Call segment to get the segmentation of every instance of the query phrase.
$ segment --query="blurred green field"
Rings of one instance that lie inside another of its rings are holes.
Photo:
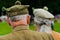
[[[4,22],[0,22],[0,35],[4,35],[9,33],[12,32],[12,27],[9,26],[7,22],[2,23]],[[55,22],[54,28],[56,32],[60,32],[60,22]],[[34,25],[32,23],[30,26],[31,31],[32,30],[34,30]]]
[[[58,21],[57,19],[57,23],[56,21],[54,27],[55,31],[60,33],[60,18]]]
[[[4,35],[9,33],[12,32],[12,27],[9,26],[7,22],[2,23],[4,22],[0,22],[0,35]]]

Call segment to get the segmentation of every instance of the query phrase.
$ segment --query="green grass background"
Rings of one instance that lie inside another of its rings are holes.
[[[54,27],[55,31],[60,33],[60,19],[58,19],[57,22],[56,21]]]
[[[12,27],[9,26],[7,22],[0,22],[0,35],[4,35],[9,33],[12,32]],[[55,22],[54,28],[56,32],[60,32],[60,22]],[[34,25],[32,23],[30,26],[31,31],[32,30],[34,30]]]
[[[4,35],[9,33],[12,32],[12,27],[9,26],[7,22],[0,22],[0,35]]]

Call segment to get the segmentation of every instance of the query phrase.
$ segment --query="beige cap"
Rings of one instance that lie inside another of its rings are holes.
[[[16,1],[14,6],[11,7],[6,9],[8,16],[14,16],[24,14],[28,14],[29,13],[28,10],[29,5],[21,5],[21,2],[20,1]]]

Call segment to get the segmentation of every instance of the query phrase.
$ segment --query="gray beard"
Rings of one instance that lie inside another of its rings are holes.
[[[42,32],[51,33],[51,27],[46,25],[42,25],[39,27],[41,27],[38,31],[38,32]]]

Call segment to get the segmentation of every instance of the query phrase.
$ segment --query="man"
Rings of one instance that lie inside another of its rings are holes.
[[[34,12],[35,18],[34,16],[34,20],[38,25],[39,23],[39,27],[40,26],[38,31],[43,32],[47,32],[48,33],[49,32],[50,34],[51,26],[51,20],[49,20],[54,18],[54,16],[47,11],[43,9],[35,9]]]
[[[7,9],[7,14],[8,12],[7,16],[8,16],[7,22],[11,25],[9,26],[12,26],[13,30],[11,33],[4,36],[0,36],[0,40],[53,40],[53,39],[52,35],[48,34],[44,32],[42,32],[42,33],[29,30],[29,26],[30,16],[29,16],[27,8],[30,6],[26,5],[20,5],[22,4],[18,1],[15,3],[17,4]]]
[[[37,31],[41,32],[45,32],[49,34],[53,34],[52,35],[54,38],[54,40],[60,40],[60,34],[52,30],[51,29],[51,19],[54,19],[54,16],[46,10],[42,9],[35,9],[34,12],[34,16],[35,14],[34,20],[36,24],[37,28]]]

